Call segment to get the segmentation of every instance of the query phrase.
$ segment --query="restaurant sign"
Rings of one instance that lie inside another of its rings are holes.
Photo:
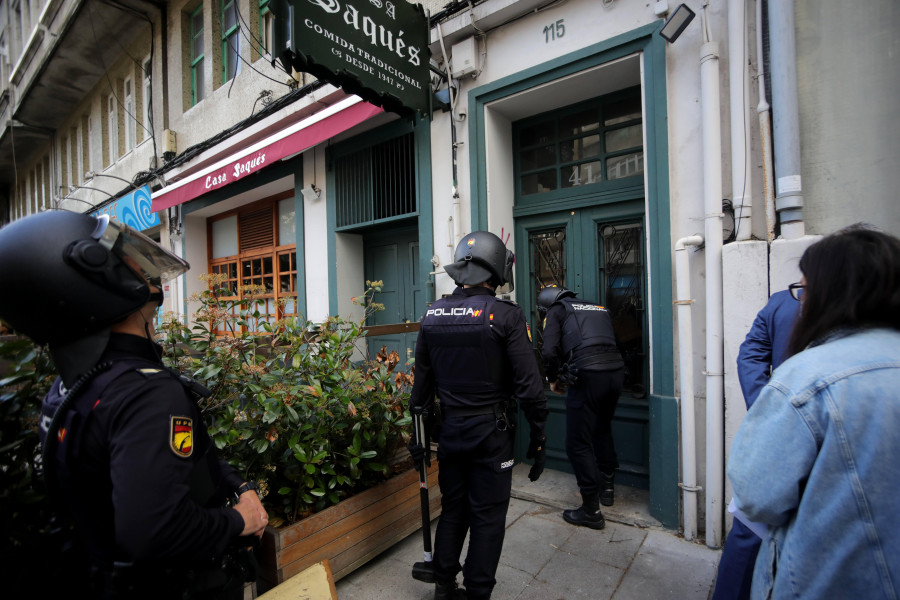
[[[282,53],[273,52],[286,68],[309,73],[387,110],[406,115],[428,113],[430,96],[430,51],[428,47],[428,21],[420,4],[411,4],[406,0],[281,0],[272,7],[275,14],[275,47],[285,49]]]

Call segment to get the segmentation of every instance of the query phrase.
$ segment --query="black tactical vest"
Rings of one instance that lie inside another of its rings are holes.
[[[457,395],[476,394],[481,401],[496,402],[508,400],[510,395],[509,373],[511,369],[503,347],[491,333],[491,319],[494,305],[498,300],[491,295],[459,296],[455,295],[435,301],[427,311],[421,322],[421,331],[426,337],[437,388]]]
[[[566,311],[562,334],[562,348],[564,356],[568,358],[574,355],[576,360],[589,351],[589,347],[610,347],[615,348],[616,344],[612,322],[607,310],[600,305],[576,298],[566,297],[554,303],[563,305]]]
[[[154,376],[172,377],[178,380],[193,401],[197,401],[197,395],[210,394],[207,390],[192,380],[160,365],[155,366],[143,359],[121,359],[95,367],[86,377],[85,381],[76,382],[71,391],[64,388],[59,377],[43,400],[39,435],[42,445],[46,445],[48,434],[55,436],[56,441],[52,456],[44,455],[44,459],[53,461],[53,465],[46,465],[47,475],[54,477],[49,489],[66,491],[72,489],[72,482],[78,480],[78,462],[82,458],[84,436],[91,424],[94,410],[108,385],[124,373],[134,370],[150,373]],[[202,506],[223,506],[226,496],[216,454],[211,450],[212,444],[205,435],[196,437],[197,451],[192,459],[194,463],[191,474],[190,491],[192,499]],[[54,416],[70,393],[74,394],[61,415],[58,428],[53,431],[49,431]],[[102,548],[90,548],[98,557],[104,553]],[[198,443],[206,438],[207,444]],[[201,416],[198,407],[197,416]]]

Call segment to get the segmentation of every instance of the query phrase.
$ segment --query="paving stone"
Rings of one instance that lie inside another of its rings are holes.
[[[622,584],[614,596],[614,600],[644,600],[651,598],[658,600],[668,599],[679,600],[707,600],[714,580],[721,551],[709,549],[705,546],[687,541],[669,532],[649,531],[637,555],[628,570]]]

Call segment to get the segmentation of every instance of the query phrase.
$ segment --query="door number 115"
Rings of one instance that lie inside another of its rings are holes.
[[[545,44],[563,37],[565,33],[564,19],[559,19],[554,23],[544,27],[543,32],[545,36]]]

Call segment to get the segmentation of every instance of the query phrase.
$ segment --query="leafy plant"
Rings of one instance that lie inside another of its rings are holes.
[[[6,336],[0,342],[0,461],[0,531],[5,532],[0,552],[0,560],[7,575],[4,588],[11,594],[33,593],[36,580],[44,581],[43,592],[65,591],[54,582],[65,581],[76,588],[87,582],[78,580],[87,573],[84,555],[73,544],[74,537],[65,521],[56,519],[56,507],[49,498],[41,478],[40,445],[38,430],[41,418],[41,401],[55,378],[56,373],[46,349],[37,347],[26,338]]]
[[[382,282],[367,282],[368,290],[354,301],[364,307],[363,318],[353,322],[334,316],[319,324],[295,316],[275,321],[263,312],[267,300],[253,295],[243,300],[228,299],[217,275],[206,276],[210,288],[192,299],[200,304],[192,328],[170,315],[162,323],[166,361],[205,385],[212,394],[201,402],[211,435],[222,457],[249,479],[256,479],[272,525],[294,522],[388,478],[393,474],[392,460],[397,450],[405,445],[410,418],[405,409],[412,377],[396,369],[399,359],[396,352],[387,353],[384,348],[371,361],[365,357],[364,319],[383,306],[372,301]]]

